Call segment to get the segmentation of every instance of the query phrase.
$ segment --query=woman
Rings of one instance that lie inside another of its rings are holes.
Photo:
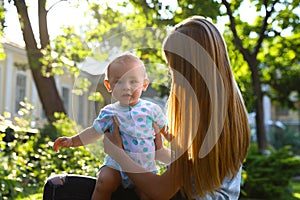
[[[250,133],[246,110],[240,93],[232,73],[224,40],[215,26],[204,18],[197,16],[193,16],[176,25],[166,39],[163,45],[163,51],[171,73],[172,81],[170,94],[168,102],[168,117],[171,137],[173,138],[171,144],[171,162],[169,168],[161,175],[154,174],[145,170],[133,162],[122,149],[122,144],[117,127],[112,134],[107,133],[104,142],[105,151],[115,159],[127,173],[138,189],[153,199],[169,199],[180,190],[188,199],[238,199],[240,188],[240,174],[243,161],[246,155],[250,139]],[[159,141],[156,145],[159,150],[156,156],[165,155],[165,150]]]

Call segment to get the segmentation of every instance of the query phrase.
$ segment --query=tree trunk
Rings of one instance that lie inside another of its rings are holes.
[[[14,1],[19,17],[19,19],[26,47],[27,55],[29,64],[32,74],[39,96],[41,102],[47,118],[49,122],[55,121],[54,114],[56,112],[65,112],[64,106],[57,89],[55,81],[53,76],[49,77],[44,77],[41,72],[42,66],[43,66],[39,59],[43,56],[40,49],[38,48],[36,40],[35,40],[31,24],[28,15],[27,7],[25,1],[26,0],[18,0]],[[45,4],[45,0],[39,0],[39,19],[41,44],[42,48],[49,44],[49,39],[47,27]]]
[[[258,66],[258,62],[256,58],[250,58],[246,58],[251,70],[252,82],[254,90],[254,92],[256,96],[255,104],[256,114],[255,118],[256,124],[256,132],[258,147],[261,151],[263,151],[267,149],[267,144],[268,144],[266,136],[265,125],[264,114],[263,103],[263,99],[261,87],[261,82],[259,77]]]
[[[225,0],[222,0],[222,4],[226,7],[230,22],[230,28],[233,34],[234,39],[234,43],[243,56],[243,57],[247,62],[249,66],[251,71],[252,81],[253,86],[256,97],[255,103],[256,113],[256,129],[257,141],[260,152],[266,150],[267,146],[266,132],[265,129],[264,114],[261,85],[258,68],[258,64],[257,55],[261,46],[263,39],[265,38],[264,33],[266,29],[267,25],[267,20],[270,15],[272,11],[268,12],[268,14],[265,19],[259,39],[254,49],[252,55],[249,50],[243,47],[243,43],[237,32],[235,20],[233,13],[231,9],[230,3]]]
[[[258,68],[258,61],[256,57],[256,54],[251,54],[249,53],[244,50],[242,51],[241,51],[244,58],[247,62],[249,66],[251,71],[252,83],[254,91],[255,96],[256,96],[255,102],[255,106],[256,116],[255,114],[256,130],[257,142],[259,150],[263,153],[267,148],[268,142],[266,136],[265,122],[264,117],[263,98],[261,86],[261,83]]]

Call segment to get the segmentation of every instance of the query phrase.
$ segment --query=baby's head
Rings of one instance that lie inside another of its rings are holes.
[[[134,105],[139,102],[137,101],[141,95],[141,93],[147,89],[149,82],[143,62],[137,57],[132,54],[127,53],[117,57],[112,61],[110,63],[107,67],[106,72],[106,76],[104,84],[109,92],[112,92],[113,97],[119,101],[120,101],[121,105]]]
[[[144,75],[146,79],[147,77],[146,70],[144,64],[139,58],[134,55],[130,53],[126,53],[117,57],[110,62],[106,68],[105,79],[108,80],[112,77],[110,76],[112,72],[113,71],[121,71],[124,67],[128,66],[128,71],[130,70],[129,68],[134,68],[132,67],[140,66],[144,71]],[[134,66],[132,65],[133,63],[134,65]]]

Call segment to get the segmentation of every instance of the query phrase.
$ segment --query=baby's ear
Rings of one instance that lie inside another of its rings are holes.
[[[112,90],[110,84],[108,80],[104,80],[104,84],[108,92],[111,92]]]
[[[149,84],[149,80],[147,77],[144,81],[143,86],[143,91],[146,91]]]

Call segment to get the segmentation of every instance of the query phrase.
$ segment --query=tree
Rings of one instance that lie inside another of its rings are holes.
[[[267,24],[268,19],[271,15],[274,10],[274,3],[270,11],[267,10],[267,5],[265,5],[266,12],[266,16],[261,24],[261,28],[259,28],[260,22],[254,30],[260,30],[259,36],[257,42],[252,45],[244,45],[240,35],[238,34],[237,29],[237,21],[239,20],[241,24],[240,18],[234,16],[233,10],[239,7],[241,3],[237,1],[235,2],[231,2],[231,4],[225,0],[222,0],[223,6],[224,4],[226,8],[226,12],[229,17],[230,23],[230,29],[233,35],[233,41],[238,50],[239,50],[250,67],[253,87],[256,97],[255,101],[256,121],[256,127],[258,143],[259,149],[263,150],[267,149],[267,143],[265,130],[264,113],[262,99],[261,81],[259,71],[259,62],[257,56],[262,45],[263,40],[266,36],[265,33],[267,29],[268,23]],[[246,31],[242,31],[242,37],[249,35],[252,31],[248,30],[248,34]],[[264,2],[267,3],[267,1]]]
[[[233,43],[227,40],[227,45],[233,49],[232,45],[238,50],[237,54],[241,62],[234,67],[238,73],[238,68],[247,64],[251,73],[242,74],[245,78],[239,77],[239,79],[245,81],[239,84],[248,86],[244,88],[244,95],[250,94],[252,99],[245,103],[254,102],[253,110],[256,112],[256,129],[259,149],[263,150],[267,148],[267,143],[265,130],[264,113],[262,101],[263,94],[261,85],[264,80],[264,69],[270,64],[263,58],[269,54],[268,50],[262,48],[268,45],[273,40],[272,33],[275,29],[271,23],[275,21],[287,21],[291,19],[296,19],[296,15],[286,15],[286,10],[292,10],[296,8],[297,3],[290,4],[288,1],[274,1],[270,2],[266,1],[252,1],[252,6],[256,7],[257,12],[265,12],[263,16],[257,15],[254,25],[241,20],[239,10],[243,1],[230,1],[222,0],[222,4],[216,3],[214,0],[201,2],[192,0],[186,1],[177,1],[178,6],[175,8],[165,2],[157,1],[141,1],[131,0],[121,6],[133,5],[133,11],[123,15],[119,12],[110,8],[109,6],[101,10],[104,7],[95,3],[90,5],[92,12],[98,24],[91,35],[91,40],[96,38],[101,41],[108,30],[117,33],[128,30],[127,27],[138,28],[143,28],[147,26],[151,26],[160,28],[164,28],[177,23],[183,19],[194,14],[203,15],[209,17],[216,22],[219,15],[227,16],[229,20],[228,28],[225,33],[229,33]],[[159,55],[158,51],[140,50],[141,55]],[[278,5],[286,9],[274,9]],[[250,93],[248,87],[251,82],[252,88]],[[289,26],[281,26],[282,31]],[[295,22],[291,27],[296,26]],[[224,7],[221,9],[221,4]],[[121,20],[123,23],[119,23]],[[123,44],[119,44],[121,47]],[[247,107],[253,107],[248,105]]]
[[[19,21],[21,25],[21,29],[23,34],[23,37],[26,47],[27,56],[31,72],[44,110],[47,118],[49,122],[55,121],[54,114],[56,112],[61,112],[65,113],[63,103],[59,95],[55,82],[53,75],[48,77],[42,75],[43,62],[42,64],[41,59],[43,57],[42,50],[46,48],[50,44],[47,23],[47,12],[48,12],[45,8],[46,4],[46,0],[38,0],[38,8],[39,30],[39,37],[40,41],[38,43],[35,39],[32,28],[30,18],[29,20],[28,12],[25,0],[15,0],[14,5],[16,6],[19,17]],[[47,70],[52,70],[48,68]]]
[[[273,40],[268,43],[269,52],[265,54],[265,62],[267,65],[265,72],[264,80],[263,81],[271,86],[271,90],[269,94],[272,100],[277,102],[280,106],[295,109],[295,102],[299,101],[300,89],[300,59],[298,55],[300,54],[300,50],[298,47],[300,44],[300,34],[299,30],[300,26],[297,24],[293,25],[293,34],[285,37],[277,37]],[[298,97],[294,96],[298,94]]]
[[[237,78],[243,81],[238,84],[244,86],[243,95],[249,97],[252,93],[252,99],[248,98],[254,107],[247,105],[248,108],[252,108],[256,113],[256,131],[259,149],[263,151],[267,148],[267,142],[265,128],[263,103],[262,102],[263,93],[262,88],[262,83],[270,85],[279,95],[281,91],[278,86],[290,82],[295,83],[295,79],[299,73],[299,59],[295,58],[300,54],[296,44],[299,43],[299,15],[296,10],[299,9],[299,1],[279,0],[270,1],[266,0],[250,0],[249,5],[254,9],[255,14],[253,24],[246,22],[241,19],[241,8],[245,1],[237,0],[233,0],[229,1],[223,0],[219,3],[215,1],[209,1],[201,2],[192,0],[188,1],[177,0],[178,6],[175,10],[159,1],[141,1],[131,0],[135,7],[144,7],[140,9],[157,17],[155,23],[164,25],[166,22],[171,25],[178,22],[187,17],[193,15],[203,15],[217,21],[217,15],[226,16],[229,20],[225,34],[229,34],[232,39],[232,43],[226,41],[228,46],[232,49],[235,47],[239,52],[235,52],[240,62],[238,63],[233,61],[237,66],[233,66],[236,72],[242,76]],[[267,81],[267,74],[272,74],[277,73],[282,70],[280,83],[273,77]],[[297,90],[294,85],[289,88],[285,88],[286,92],[284,94]],[[162,10],[167,10],[169,18],[164,19]],[[245,73],[245,64],[247,64],[251,73]],[[280,53],[287,55],[285,59],[277,59],[281,57]],[[273,46],[277,46],[277,55],[271,52],[275,50]],[[283,33],[290,32],[290,39]],[[238,70],[239,66],[244,72]],[[274,91],[273,95],[278,96]],[[252,87],[248,87],[251,82]],[[289,72],[285,71],[289,68]]]
[[[233,1],[229,2],[225,0],[222,0],[222,4],[226,7],[226,13],[229,18],[229,27],[233,35],[233,42],[242,55],[245,60],[248,64],[251,72],[252,84],[255,97],[256,127],[259,150],[263,150],[267,149],[267,142],[265,129],[264,114],[262,99],[263,95],[262,88],[262,83],[264,80],[265,71],[270,69],[270,60],[266,59],[266,56],[272,54],[272,50],[273,40],[278,42],[278,38],[286,38],[283,33],[289,29],[296,29],[299,23],[299,15],[296,14],[296,9],[299,8],[299,1],[281,1],[277,0],[273,1],[262,0],[256,1],[250,1],[252,6],[256,8],[256,12],[261,14],[257,15],[253,24],[249,24],[242,21],[239,15],[234,11],[237,11],[243,1]],[[278,66],[286,67],[282,61],[274,59],[276,62],[277,67],[275,67],[273,62],[273,72],[279,69]],[[285,49],[282,44],[278,51],[284,53]],[[280,54],[275,55],[280,57]]]

